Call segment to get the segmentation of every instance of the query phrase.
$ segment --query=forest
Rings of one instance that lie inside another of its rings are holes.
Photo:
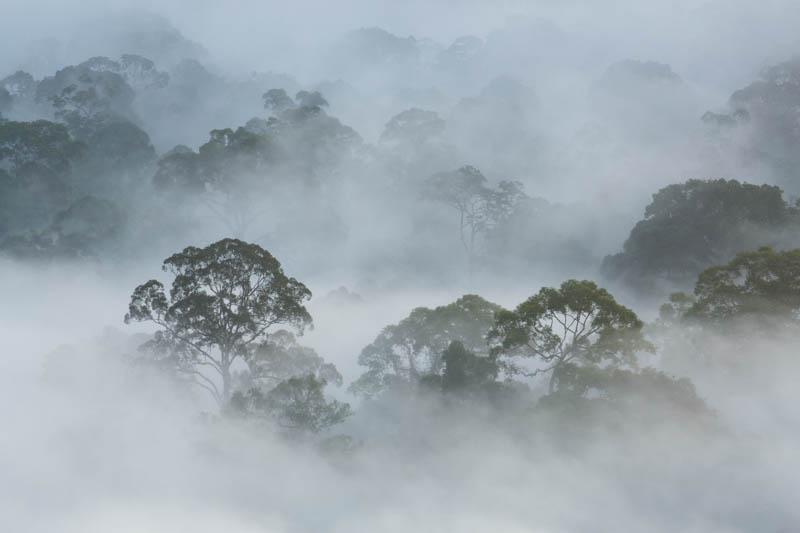
[[[800,39],[794,33],[800,9],[789,2],[677,2],[675,7],[618,2],[628,18],[618,19],[588,3],[465,2],[375,6],[356,0],[334,7],[305,0],[293,7],[273,3],[218,6],[170,2],[163,6],[42,3],[42,9],[9,5],[12,27],[0,40],[0,416],[0,526],[6,531],[303,532],[320,531],[781,532],[798,530],[800,294]]]

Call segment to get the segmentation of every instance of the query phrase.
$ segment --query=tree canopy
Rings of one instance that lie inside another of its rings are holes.
[[[493,354],[501,359],[509,373],[530,376],[549,374],[549,392],[554,392],[571,366],[635,365],[637,351],[653,351],[652,345],[644,339],[642,332],[643,324],[632,310],[618,303],[611,294],[591,281],[567,280],[558,289],[545,287],[511,311],[504,310],[497,313],[495,323],[489,334]],[[534,359],[536,366],[524,363]],[[525,362],[516,362],[520,357]]]
[[[620,279],[638,288],[654,288],[654,281],[663,280],[676,284],[690,283],[700,271],[722,261],[726,261],[740,249],[794,239],[794,230],[800,227],[800,211],[783,200],[781,188],[769,185],[756,185],[730,180],[690,180],[682,184],[671,185],[659,190],[645,210],[645,218],[636,224],[623,246],[623,252],[604,258],[602,272],[611,279]]]
[[[445,128],[445,122],[436,112],[417,108],[411,108],[392,117],[386,125],[381,137],[381,141],[388,142],[404,142],[412,144],[421,144],[441,134]]]
[[[681,313],[685,318],[719,325],[734,322],[738,319],[750,318],[771,326],[784,326],[788,323],[800,324],[800,249],[777,251],[766,246],[754,251],[740,252],[729,263],[712,267],[700,273],[694,291],[694,297]],[[672,296],[671,300],[687,301],[688,297],[679,293]]]
[[[442,374],[444,362],[443,353],[453,341],[459,341],[464,349],[483,355],[487,355],[486,335],[494,320],[494,315],[503,308],[476,295],[465,295],[452,303],[432,309],[421,307],[414,309],[410,315],[396,324],[385,327],[373,342],[364,348],[358,358],[359,364],[367,369],[350,387],[351,392],[368,397],[374,396],[388,389],[399,386],[414,387],[423,376]]]
[[[459,218],[459,239],[466,253],[470,277],[473,272],[475,259],[483,237],[496,226],[508,218],[517,204],[526,197],[519,182],[509,181],[501,181],[495,189],[488,186],[488,181],[478,169],[470,166],[465,166],[453,171],[438,173],[428,178],[425,182],[423,188],[424,197],[444,204],[456,210]]]
[[[270,327],[285,324],[301,332],[312,323],[311,317],[303,304],[312,295],[305,285],[285,275],[277,259],[259,246],[234,239],[223,239],[204,248],[188,247],[164,260],[163,269],[174,276],[169,295],[165,293],[163,283],[152,279],[134,289],[125,322],[152,322],[160,327],[150,346],[167,354],[172,358],[180,371],[192,376],[200,386],[208,390],[221,405],[227,403],[232,393],[231,368],[237,360],[252,357],[260,343],[267,341]],[[203,372],[205,368],[222,380],[221,386]]]
[[[65,208],[70,201],[71,189],[70,183],[74,167],[85,152],[85,145],[72,139],[64,125],[47,121],[21,122],[0,120],[0,200],[0,231],[37,230],[47,225],[54,211]]]

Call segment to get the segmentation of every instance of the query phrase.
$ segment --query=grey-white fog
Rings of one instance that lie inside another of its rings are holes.
[[[797,152],[800,118],[799,8],[792,2],[481,2],[145,2],[5,2],[0,46],[0,525],[7,531],[565,531],[742,532],[796,530],[800,428],[795,381],[800,369],[800,193]],[[258,305],[247,299],[254,270],[279,281]],[[228,320],[233,315],[254,333],[246,341]],[[136,292],[150,280],[162,284],[163,292]]]

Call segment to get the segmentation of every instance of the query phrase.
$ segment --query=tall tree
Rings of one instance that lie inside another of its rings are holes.
[[[545,287],[511,311],[504,310],[497,313],[495,326],[488,332],[493,354],[500,358],[509,372],[529,376],[549,374],[549,393],[555,391],[566,370],[575,365],[622,364],[635,365],[637,351],[654,351],[653,347],[642,335],[643,324],[632,310],[618,303],[611,294],[591,281],[567,280],[558,289]],[[516,362],[518,358],[537,360],[537,367]]]
[[[510,215],[514,207],[525,195],[519,182],[503,181],[494,189],[487,185],[487,180],[477,168],[470,166],[465,166],[453,171],[435,174],[426,180],[424,187],[424,193],[427,198],[444,203],[458,212],[459,220],[459,239],[466,253],[470,278],[472,277],[479,239]]]
[[[188,247],[164,260],[163,269],[175,276],[168,297],[165,293],[163,283],[151,280],[137,287],[133,292],[125,322],[152,322],[160,326],[149,346],[169,355],[178,370],[190,376],[197,384],[210,392],[221,406],[227,403],[232,393],[232,365],[238,360],[252,357],[259,344],[268,341],[270,328],[284,323],[301,332],[312,323],[311,317],[303,304],[312,295],[305,285],[285,275],[277,259],[259,246],[234,239],[223,239],[204,248]]]
[[[273,88],[269,90],[262,95],[264,102],[264,107],[276,115],[295,107],[295,101],[288,95],[284,89]]]
[[[38,230],[46,226],[50,221],[54,212],[67,206],[71,198],[70,182],[74,167],[85,152],[85,145],[72,139],[63,125],[47,121],[21,122],[0,120],[0,231],[18,231]]]
[[[461,341],[455,340],[441,353],[444,367],[441,380],[442,390],[446,393],[455,393],[470,392],[495,382],[498,372],[498,368],[494,359],[495,358],[480,356],[466,349]]]
[[[327,428],[340,423],[352,414],[349,404],[335,400],[326,400],[323,390],[327,382],[311,374],[293,376],[282,381],[270,390],[252,388],[245,393],[236,392],[231,401],[231,407],[236,414],[259,418],[274,420],[283,428],[297,432],[317,433]]]
[[[741,252],[727,264],[712,267],[699,274],[695,289],[695,300],[684,316],[720,324],[738,318],[747,317],[759,319],[768,324],[783,325],[787,323],[800,323],[800,249],[776,251],[768,247],[761,247],[758,251]]]
[[[462,347],[478,354],[487,355],[486,335],[493,323],[495,313],[503,308],[476,295],[465,295],[453,303],[433,309],[422,307],[414,309],[410,315],[396,324],[385,327],[373,342],[362,350],[358,362],[367,369],[349,388],[353,392],[370,398],[396,385],[415,387],[421,378],[431,375],[441,375],[444,365],[442,354],[452,341],[459,341]]]
[[[756,185],[730,180],[690,180],[682,184],[673,184],[659,190],[645,210],[645,218],[636,224],[624,244],[622,252],[605,258],[603,262],[603,273],[613,279],[619,278],[644,289],[652,289],[659,278],[674,283],[691,283],[700,271],[713,265],[728,260],[740,249],[764,244],[795,240],[800,219],[800,211],[783,200],[781,188],[768,185]]]

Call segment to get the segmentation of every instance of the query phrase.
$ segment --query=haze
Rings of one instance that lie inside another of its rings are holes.
[[[800,525],[800,391],[800,33],[800,4],[789,1],[408,1],[71,2],[2,0],[0,34],[0,530],[12,532],[406,532],[791,532]]]

